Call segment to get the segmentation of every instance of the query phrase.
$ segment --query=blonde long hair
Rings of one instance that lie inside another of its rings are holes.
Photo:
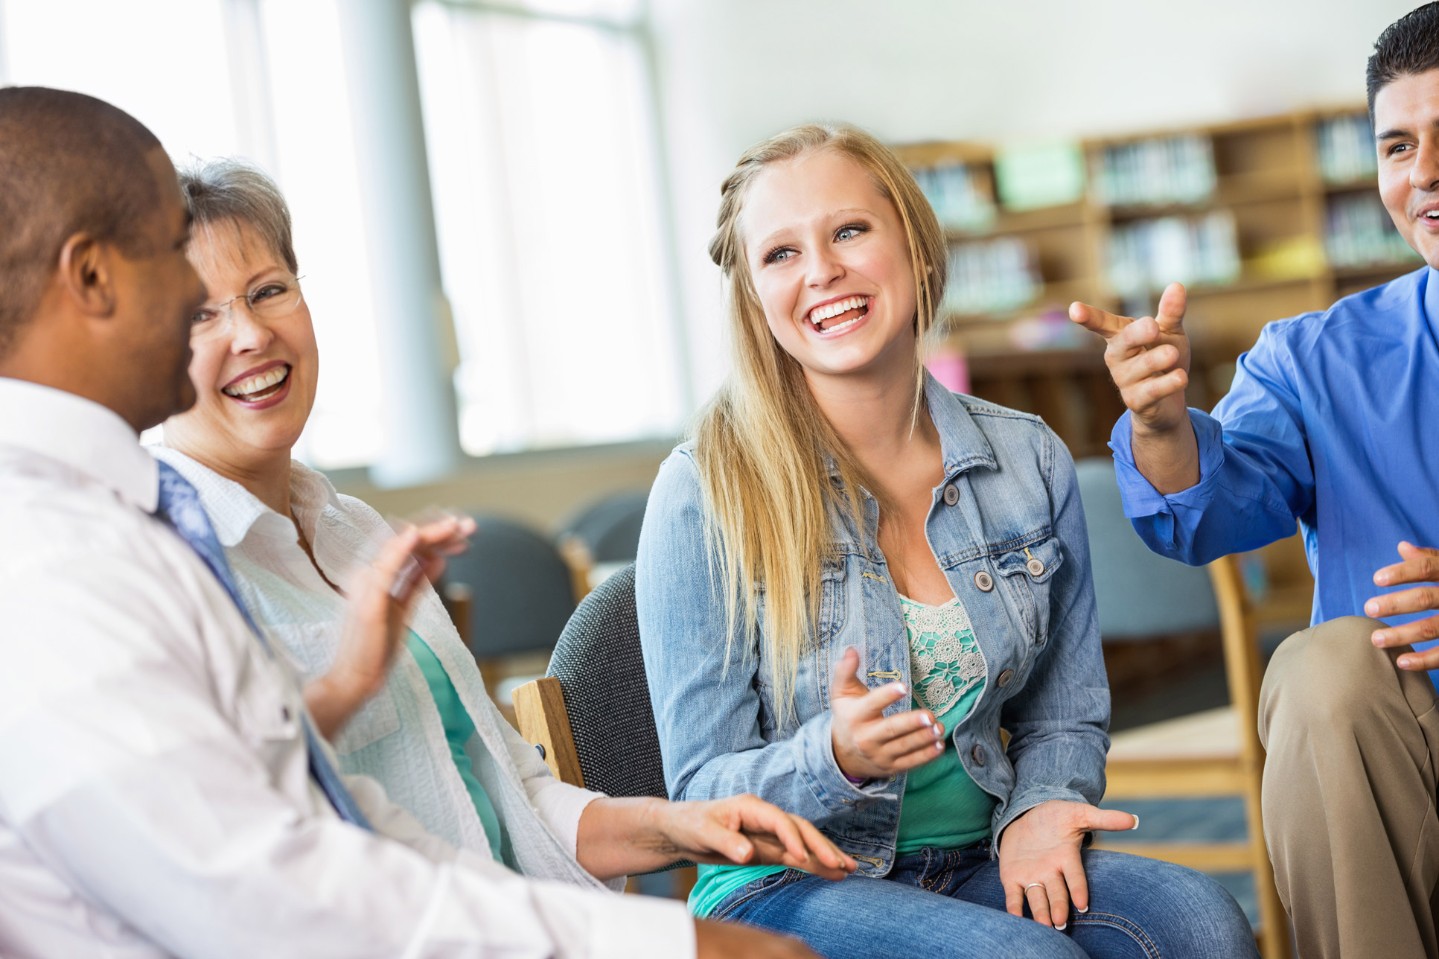
[[[747,265],[739,223],[749,186],[767,165],[821,149],[832,150],[858,163],[899,213],[908,245],[916,296],[915,415],[919,414],[923,380],[922,350],[944,290],[947,260],[944,236],[934,213],[915,180],[893,152],[868,133],[847,125],[809,125],[794,127],[750,148],[722,184],[717,230],[708,250],[724,276],[734,365],[728,379],[700,415],[695,431],[695,457],[707,503],[705,538],[719,561],[720,584],[726,611],[726,664],[732,660],[736,636],[762,632],[761,656],[770,662],[780,722],[792,714],[795,677],[817,617],[822,571],[832,549],[831,515],[849,514],[858,530],[863,528],[862,489],[877,490],[815,404],[800,364],[779,346],[769,329]],[[828,482],[828,461],[836,465],[843,489]],[[761,618],[758,600],[760,583],[766,596]]]

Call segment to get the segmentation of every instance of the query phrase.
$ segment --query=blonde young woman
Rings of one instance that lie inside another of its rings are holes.
[[[1082,513],[1068,451],[1038,418],[947,392],[923,372],[920,349],[943,294],[946,259],[941,228],[911,176],[885,146],[854,128],[804,125],[751,148],[725,182],[711,254],[726,278],[735,369],[700,418],[694,437],[668,457],[652,490],[641,541],[637,586],[644,650],[672,798],[697,799],[752,792],[812,821],[860,864],[856,875],[828,885],[782,867],[705,867],[690,902],[694,912],[795,933],[825,956],[1239,957],[1256,954],[1247,921],[1228,894],[1208,877],[1169,864],[1084,848],[1092,830],[1135,828],[1135,816],[1094,806],[1102,795],[1109,699],[1099,643]]]
[[[213,161],[180,172],[194,223],[188,254],[210,296],[193,318],[189,372],[199,397],[193,408],[165,423],[165,447],[154,451],[198,488],[249,611],[307,682],[306,701],[322,731],[333,739],[344,771],[371,776],[433,835],[529,876],[600,889],[628,873],[652,870],[679,858],[783,862],[838,878],[854,866],[810,825],[750,796],[698,804],[616,799],[566,785],[552,778],[532,747],[505,723],[487,697],[473,657],[460,640],[432,588],[425,584],[400,648],[356,641],[343,630],[344,595],[373,557],[373,545],[391,535],[382,518],[360,500],[338,494],[324,476],[290,459],[314,402],[320,361],[308,307],[301,292],[287,206],[274,183],[258,170],[233,161]],[[700,955],[808,956],[777,937],[737,940],[749,931],[713,923],[678,927],[656,900],[632,942],[637,953],[686,954],[685,940],[696,939]],[[614,904],[593,897],[572,917],[578,928],[598,929],[614,914]]]

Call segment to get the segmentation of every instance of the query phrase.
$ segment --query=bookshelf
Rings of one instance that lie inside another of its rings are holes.
[[[1327,306],[1336,299],[1411,270],[1420,263],[1395,232],[1377,196],[1375,156],[1364,107],[1306,111],[1229,123],[1129,134],[1046,148],[1047,155],[1025,162],[1033,148],[1003,149],[972,143],[928,143],[897,147],[932,200],[950,239],[950,286],[944,306],[946,338],[974,360],[1014,351],[1015,325],[1044,321],[1054,326],[1054,346],[1081,350],[1093,344],[1063,333],[1058,323],[1071,300],[1082,299],[1132,316],[1151,312],[1159,291],[1171,280],[1183,280],[1191,291],[1187,324],[1196,348],[1211,366],[1222,367],[1251,345],[1265,321]],[[1078,171],[1060,190],[1007,183],[1016,167],[1033,179],[1044,162]],[[1058,201],[1042,205],[1030,202],[1034,193]]]
[[[896,147],[935,204],[950,243],[950,274],[941,332],[947,351],[964,355],[972,393],[1043,416],[1078,457],[1104,455],[1111,425],[1124,409],[1104,367],[1100,340],[1067,322],[1067,305],[1076,298],[1128,315],[1150,314],[1165,283],[1183,280],[1190,294],[1185,324],[1194,346],[1189,403],[1207,410],[1227,391],[1236,357],[1254,343],[1264,322],[1330,306],[1336,299],[1391,279],[1422,264],[1396,233],[1378,198],[1376,156],[1365,108],[1347,105],[1218,124],[1139,132],[1036,147],[997,148],[975,143],[926,143]],[[1268,585],[1261,618],[1277,626],[1307,623],[1312,584],[1297,536],[1263,550]]]

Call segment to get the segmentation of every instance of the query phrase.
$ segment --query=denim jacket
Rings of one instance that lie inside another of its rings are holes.
[[[834,664],[850,645],[859,650],[861,677],[872,687],[899,680],[913,690],[907,635],[896,589],[877,543],[877,503],[865,493],[862,531],[835,515],[833,558],[825,563],[815,633],[799,664],[792,717],[780,723],[769,664],[760,658],[758,634],[738,642],[726,667],[725,617],[716,559],[706,547],[703,531],[705,502],[690,443],[678,447],[662,465],[647,506],[637,562],[637,601],[645,663],[662,749],[667,787],[674,800],[712,799],[750,792],[810,821],[859,861],[861,874],[884,876],[893,863],[905,774],[856,786],[845,779],[832,755],[829,693]],[[1103,791],[1110,695],[1101,654],[1085,527],[1071,456],[1052,431],[1036,417],[949,392],[927,377],[925,399],[941,440],[945,479],[934,491],[925,533],[938,562],[969,616],[987,667],[984,691],[969,717],[949,734],[974,782],[997,799],[991,826],[995,837],[1020,814],[1049,799],[1097,803]],[[887,711],[912,708],[908,696]]]

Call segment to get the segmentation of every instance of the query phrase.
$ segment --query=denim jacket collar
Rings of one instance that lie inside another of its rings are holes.
[[[947,480],[975,466],[982,466],[992,469],[997,468],[997,460],[989,441],[973,420],[960,398],[938,382],[927,370],[924,375],[925,406],[939,433],[945,476]],[[838,485],[840,478],[837,465],[832,455],[826,453],[825,462],[831,481]]]

